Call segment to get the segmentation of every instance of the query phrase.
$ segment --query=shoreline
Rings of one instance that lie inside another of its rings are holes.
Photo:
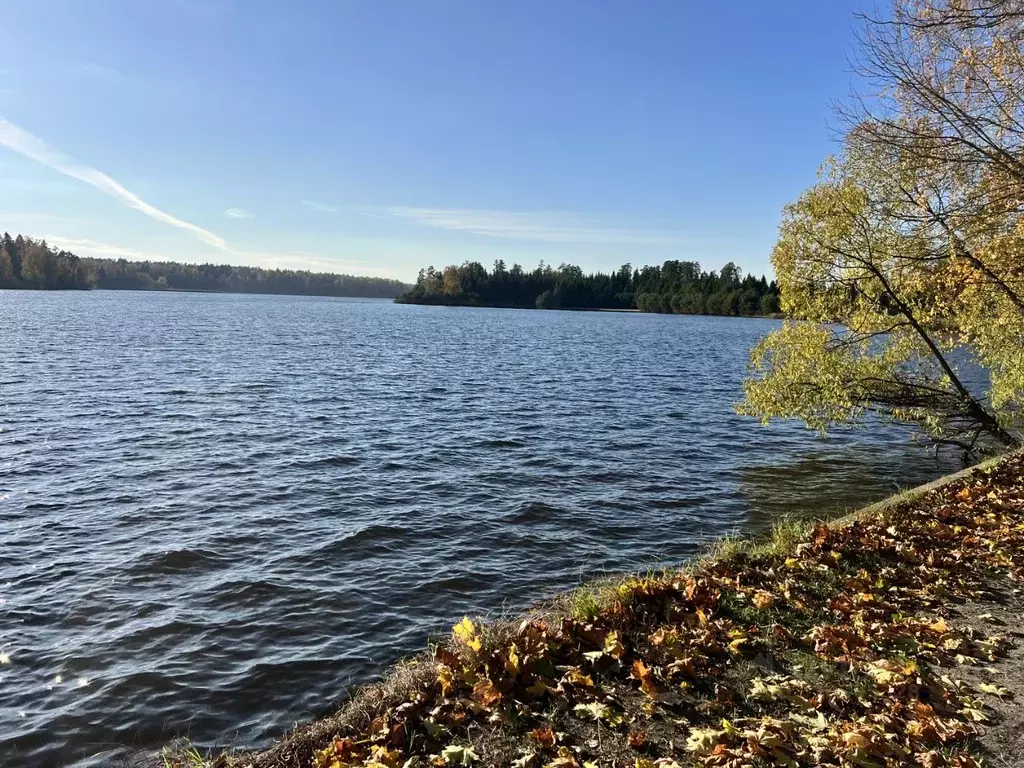
[[[9,291],[21,293],[37,292],[42,293],[79,293],[100,292],[123,293],[149,293],[168,294],[189,293],[223,295],[246,295],[339,298],[366,299],[394,302],[394,296],[372,296],[352,294],[307,293],[259,291],[240,291],[193,288],[143,288],[139,287],[125,288],[97,287],[65,288],[0,287],[0,291]]]
[[[547,767],[726,765],[713,760],[727,754],[746,759],[758,756],[744,752],[758,732],[798,765],[806,765],[811,748],[850,751],[846,757],[864,759],[919,755],[935,764],[971,768],[970,750],[996,748],[1014,733],[997,731],[986,741],[985,720],[1021,717],[1010,696],[985,696],[985,689],[1004,690],[981,678],[970,695],[941,681],[983,663],[993,669],[1020,650],[1007,644],[977,646],[978,627],[956,625],[960,617],[984,625],[994,614],[1019,627],[1024,605],[1002,594],[1024,566],[1024,452],[1014,452],[898,493],[874,504],[818,522],[781,521],[766,537],[720,540],[709,553],[668,572],[607,578],[580,586],[511,620],[459,622],[452,636],[388,669],[380,682],[361,687],[329,716],[298,727],[267,748],[197,761],[197,751],[182,759],[171,747],[161,755],[165,765],[269,768],[293,764],[329,768],[464,764]],[[961,748],[954,762],[920,739],[907,741],[864,716],[912,690],[953,704],[913,715],[901,727],[938,723],[955,735],[943,749]],[[936,536],[961,518],[982,527],[976,536],[998,538],[1008,565],[963,542]],[[955,580],[923,579],[899,552],[912,541],[916,558],[968,564]],[[811,701],[824,684],[851,695],[860,685],[869,704]],[[875,647],[875,635],[898,635],[902,667],[892,667],[892,647]],[[875,620],[874,632],[857,634],[866,617]],[[918,644],[916,653],[906,652],[906,641]]]
[[[400,300],[395,298],[393,303],[414,306],[457,308],[492,309],[534,311],[600,312],[638,314],[676,316],[763,319],[779,320],[785,317],[784,313],[760,314],[719,314],[697,313],[655,312],[646,311],[638,308],[584,307],[546,307],[464,303],[450,303]]]
[[[56,288],[1,287],[0,291],[55,293],[111,292],[116,293],[196,294],[272,296],[335,298],[383,301],[410,306],[541,311],[593,312],[698,317],[782,320],[786,317],[783,313],[764,314],[738,314],[734,315],[699,313],[650,312],[635,308],[577,307],[560,307],[542,308],[527,306],[506,306],[502,305],[400,301],[394,296],[373,296],[354,294],[310,293],[255,291],[242,291],[190,288],[120,288],[102,287]]]

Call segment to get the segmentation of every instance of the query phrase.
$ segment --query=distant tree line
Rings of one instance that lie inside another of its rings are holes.
[[[662,266],[646,266],[636,270],[628,263],[612,273],[585,274],[578,266],[563,264],[556,268],[542,262],[535,270],[525,271],[518,263],[509,268],[499,259],[489,273],[478,261],[448,266],[439,271],[430,266],[420,271],[416,284],[396,298],[396,302],[407,303],[553,309],[637,309],[648,312],[724,315],[771,315],[779,312],[779,293],[775,282],[749,275],[743,277],[738,267],[730,262],[718,272],[706,272],[694,261],[666,261]]]
[[[302,295],[348,296],[375,298],[393,298],[409,286],[399,280],[328,273],[240,266],[143,261],[138,262],[119,259],[82,258],[70,252],[49,247],[45,240],[37,241],[20,235],[14,238],[5,233],[0,243],[0,288],[17,288],[52,290],[75,289],[154,290],[181,290]]]

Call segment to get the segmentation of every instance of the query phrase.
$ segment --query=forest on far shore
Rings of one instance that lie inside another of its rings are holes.
[[[477,262],[421,270],[414,286],[392,279],[259,267],[79,257],[70,251],[54,249],[44,241],[5,233],[0,241],[0,288],[55,290],[169,290],[392,298],[401,303],[552,309],[636,309],[647,312],[744,316],[775,315],[780,311],[778,288],[774,280],[746,275],[731,261],[718,271],[703,271],[697,261],[670,260],[659,266],[634,267],[627,263],[613,273],[584,273],[579,266],[563,264],[556,268],[543,263],[529,272],[516,263],[510,269],[499,259],[490,272]]]
[[[431,267],[421,270],[416,284],[396,298],[397,302],[406,303],[553,309],[637,309],[648,312],[721,315],[774,315],[780,311],[777,283],[764,277],[742,276],[739,267],[730,262],[717,272],[702,270],[698,262],[671,260],[660,266],[646,266],[635,269],[628,263],[613,273],[584,274],[581,267],[563,264],[557,268],[541,263],[534,271],[525,271],[518,263],[509,268],[499,259],[489,273],[479,262],[467,262],[460,266],[452,265],[439,271]]]
[[[136,290],[167,290],[338,296],[373,298],[393,298],[409,286],[393,279],[281,269],[265,269],[257,267],[169,262],[135,261],[80,257],[68,251],[52,249],[43,239],[38,241],[19,235],[13,238],[6,232],[0,242],[0,288],[55,290],[91,289]]]

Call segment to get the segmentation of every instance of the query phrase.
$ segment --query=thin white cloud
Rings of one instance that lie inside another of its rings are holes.
[[[236,208],[228,208],[223,212],[226,217],[234,219],[250,219],[254,218],[253,214],[242,209]]]
[[[446,209],[393,206],[386,209],[388,215],[440,230],[463,232],[495,238],[551,243],[578,244],[687,245],[694,241],[679,232],[622,227],[603,226],[599,217],[568,214],[465,209]]]
[[[45,235],[41,238],[46,240],[49,245],[74,252],[76,255],[106,258],[123,258],[144,261],[171,261],[164,256],[160,254],[102,242],[87,238],[71,238],[58,235]]]
[[[49,146],[41,139],[0,117],[0,145],[36,161],[59,172],[95,187],[128,207],[135,209],[154,219],[189,232],[203,242],[225,252],[230,250],[226,241],[217,234],[167,213],[146,202],[101,171],[76,162]]]
[[[322,213],[337,213],[340,209],[340,208],[316,201],[308,200],[300,200],[301,204],[312,210]]]
[[[341,273],[388,277],[407,277],[406,271],[388,266],[381,267],[370,261],[328,258],[305,251],[285,252],[237,251],[236,255],[240,258],[257,262],[269,268],[284,268],[334,273]]]
[[[0,145],[75,179],[93,186],[124,204],[154,219],[190,233],[204,243],[218,250],[217,254],[191,253],[184,259],[166,254],[153,253],[85,238],[74,238],[52,235],[45,238],[53,244],[86,255],[137,259],[229,263],[244,265],[254,263],[271,268],[282,267],[332,272],[355,270],[364,273],[395,276],[396,269],[376,266],[372,263],[329,258],[306,252],[273,252],[249,250],[233,247],[217,234],[165,212],[146,202],[101,171],[76,162],[50,146],[41,139],[0,117]],[[225,215],[236,218],[252,216],[241,209],[226,209]]]
[[[396,278],[407,277],[402,270],[389,267],[377,267],[374,262],[330,259],[305,251],[287,252],[276,252],[233,250],[227,253],[190,254],[184,258],[170,254],[142,250],[87,238],[67,237],[57,234],[45,234],[40,237],[53,247],[68,250],[80,256],[100,258],[122,258],[139,261],[171,261],[176,262],[230,264],[249,266],[254,264],[267,268],[281,268],[336,273],[360,274]]]

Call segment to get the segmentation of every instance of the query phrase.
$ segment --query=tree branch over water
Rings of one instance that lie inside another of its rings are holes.
[[[743,411],[763,418],[799,418],[816,429],[858,421],[863,413],[879,413],[899,422],[915,424],[935,442],[958,444],[970,453],[983,441],[1019,446],[1024,425],[1024,100],[1024,6],[1017,0],[895,0],[889,19],[862,18],[858,71],[875,92],[857,97],[853,108],[839,110],[848,130],[839,156],[826,162],[819,182],[786,208],[772,259],[786,312],[793,320],[754,349]],[[953,361],[965,355],[988,372],[988,386],[981,392],[968,387]]]

